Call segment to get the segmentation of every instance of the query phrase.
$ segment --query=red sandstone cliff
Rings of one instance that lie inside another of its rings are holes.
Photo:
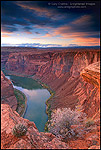
[[[10,80],[8,80],[5,76],[1,70],[1,103],[3,104],[7,104],[14,110],[16,110],[17,106],[17,100],[14,94],[14,91],[13,86]]]
[[[100,134],[100,130],[99,115],[100,114],[99,109],[96,112],[96,115],[93,115],[94,123],[90,128],[88,128],[82,132],[82,138],[72,139],[66,142],[67,143],[59,141],[53,134],[49,133],[43,133],[38,131],[34,123],[35,122],[30,122],[30,121],[19,116],[19,114],[15,111],[12,110],[9,105],[5,104],[2,104],[1,107],[1,148],[4,149],[47,149],[70,149],[100,149],[100,137],[99,139]],[[95,62],[97,63],[94,63],[85,68],[84,69],[81,73],[81,77],[85,80],[86,80],[88,84],[89,81],[89,86],[94,84],[94,85],[97,89],[95,90],[97,91],[99,96],[99,77],[100,73],[99,66],[99,62]],[[19,138],[15,137],[12,133],[12,128],[18,123],[22,123],[27,127],[27,131],[26,135],[22,136]],[[96,109],[97,107],[99,108],[99,98],[95,105],[96,106],[92,105],[96,103],[94,103],[95,97],[94,100],[91,96],[92,104],[89,100],[89,104],[90,102],[93,111],[95,106]],[[76,128],[76,126],[71,127],[74,128]],[[96,81],[98,83],[95,85]],[[98,87],[95,86],[98,85]],[[92,96],[92,94],[89,95]],[[93,95],[94,97],[94,92]],[[87,81],[86,79],[87,77]],[[92,79],[93,77],[93,81]],[[98,92],[97,90],[98,88]]]
[[[35,122],[30,122],[30,121],[19,116],[19,114],[15,111],[12,110],[9,105],[5,104],[1,104],[1,149],[68,149],[68,145],[66,143],[62,142],[55,138],[55,136],[50,133],[47,133],[39,132],[34,123]],[[27,127],[27,131],[26,135],[22,136],[18,138],[13,135],[12,132],[13,127],[18,123],[22,123]]]
[[[80,77],[80,72],[86,67],[91,64],[99,61],[100,59],[100,54],[99,50],[93,50],[95,49],[89,50],[85,50],[85,51],[81,49],[76,51],[75,50],[69,51],[68,50],[62,51],[40,51],[35,51],[19,52],[19,53],[15,51],[14,53],[12,52],[10,53],[7,61],[5,66],[7,70],[12,71],[14,72],[12,73],[18,73],[18,75],[26,74],[27,75],[34,75],[33,79],[38,79],[47,84],[55,91],[55,95],[51,100],[49,103],[51,104],[51,109],[59,108],[64,107],[69,107],[73,108],[80,103],[84,108],[83,108],[86,112],[87,114],[91,116],[90,110],[91,112],[92,108],[89,106],[93,104],[90,103],[88,107],[90,107],[89,113],[85,110],[85,105],[88,104],[89,95],[90,93],[92,98],[95,92],[93,92],[98,90],[94,87],[94,86],[83,80],[81,76]],[[95,99],[98,99],[98,95],[96,93]],[[92,115],[94,115],[95,112],[96,114],[96,110],[94,110]]]
[[[100,62],[96,62],[89,65],[85,68],[84,68],[80,74],[83,79],[84,81],[85,79],[85,84],[87,84],[85,89],[83,88],[81,91],[81,95],[79,90],[78,94],[79,92],[79,103],[80,101],[79,110],[81,107],[81,111],[87,112],[85,113],[88,114],[88,117],[91,117],[94,122],[94,123],[91,127],[86,130],[86,132],[83,132],[83,138],[79,138],[75,140],[71,140],[68,144],[74,149],[100,149]],[[87,92],[89,92],[89,97],[87,94],[88,94]],[[86,92],[83,92],[84,89]],[[86,95],[86,98],[85,96]]]
[[[55,91],[55,95],[51,100],[49,103],[51,104],[51,109],[66,107],[70,107],[73,108],[80,103],[84,108],[83,108],[86,112],[87,114],[91,116],[90,110],[91,112],[92,108],[90,106],[89,112],[86,111],[85,106],[85,105],[89,103],[89,94],[94,98],[93,93],[98,90],[94,87],[94,86],[83,80],[81,76],[80,77],[80,72],[86,67],[91,64],[99,61],[100,59],[100,54],[99,50],[88,50],[82,51],[82,48],[81,50],[75,51],[55,51],[35,51],[19,52],[19,53],[15,51],[14,53],[11,52],[6,63],[6,69],[10,71],[13,71],[13,73],[18,73],[18,75],[26,74],[27,75],[34,75],[33,79],[38,79],[47,84]],[[96,93],[95,99],[98,99],[98,95]],[[92,115],[94,115],[95,112],[96,114],[96,110],[94,110]],[[89,106],[93,104],[89,104]]]
[[[88,66],[82,70],[82,72],[80,74],[86,82],[90,83],[91,87],[92,86],[94,87],[90,90],[89,91],[89,97],[87,98],[86,99],[83,103],[83,105],[82,103],[83,107],[85,110],[89,115],[90,116],[97,121],[99,121],[100,124],[100,60],[99,62],[93,63]]]
[[[1,72],[1,86],[2,90],[1,94],[2,98],[1,111],[1,149],[51,149],[68,149],[68,145],[65,143],[58,140],[53,134],[49,133],[45,133],[39,132],[34,123],[29,121],[30,120],[24,119],[15,111],[17,103],[14,94],[12,83],[4,76],[3,72]],[[20,123],[26,126],[27,128],[27,132],[25,136],[22,136],[18,138],[14,136],[12,130],[15,125]],[[6,99],[8,100],[5,100]]]
[[[100,147],[96,147],[96,145],[99,146],[99,124],[100,104],[99,83],[100,79],[99,74],[100,76],[99,63],[100,57],[100,53],[97,49],[96,51],[92,50],[93,51],[71,52],[66,51],[60,52],[28,52],[10,53],[9,57],[6,63],[6,69],[11,70],[9,71],[14,71],[14,73],[19,73],[19,75],[24,74],[29,75],[33,75],[34,73],[34,79],[38,79],[47,84],[55,91],[55,95],[49,102],[51,105],[51,109],[61,108],[65,107],[75,109],[76,106],[80,106],[78,107],[87,114],[87,117],[89,117],[93,118],[95,122],[95,126],[94,129],[89,132],[84,134],[84,139],[79,139],[75,141],[74,140],[69,143],[70,147],[75,148],[86,148],[93,146],[94,149],[99,148]],[[93,139],[98,142],[97,143],[94,148],[93,144],[92,143],[92,138],[95,134],[97,138]]]

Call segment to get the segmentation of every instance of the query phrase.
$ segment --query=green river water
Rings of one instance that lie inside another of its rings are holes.
[[[31,121],[33,121],[40,132],[43,132],[44,130],[45,123],[47,122],[48,118],[47,114],[45,113],[46,109],[46,103],[45,105],[46,100],[50,97],[50,94],[48,90],[43,88],[41,85],[34,80],[30,78],[26,77],[21,77],[12,75],[6,76],[6,77],[11,80],[12,84],[13,82],[13,87],[21,91],[26,95],[27,99],[27,107],[24,117],[25,118]]]

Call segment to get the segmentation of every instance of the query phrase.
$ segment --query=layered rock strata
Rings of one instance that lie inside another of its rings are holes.
[[[73,149],[80,149],[84,148],[88,149],[95,148],[99,148],[99,142],[100,122],[99,124],[100,119],[99,114],[100,116],[100,93],[99,95],[100,89],[100,72],[99,68],[100,54],[99,50],[88,50],[82,51],[74,51],[70,52],[66,51],[55,51],[49,52],[51,51],[47,51],[39,52],[41,51],[31,52],[22,52],[22,51],[18,53],[13,53],[11,52],[8,57],[8,58],[5,62],[5,66],[8,71],[11,71],[16,74],[21,75],[23,74],[28,75],[32,75],[33,79],[38,79],[45,83],[49,85],[51,89],[55,91],[55,93],[54,97],[50,100],[49,99],[49,103],[51,106],[51,110],[58,108],[69,107],[72,109],[79,107],[80,111],[82,111],[86,113],[86,115],[94,120],[94,127],[91,127],[91,129],[87,129],[88,131],[84,133],[84,137],[81,139],[79,138],[75,140],[73,138],[69,143],[68,141],[69,146]],[[54,146],[52,145],[52,141],[56,140],[55,137],[50,140],[49,137],[46,143],[45,141],[40,145],[37,140],[37,143],[35,138],[32,134],[33,139],[31,138],[30,137],[29,144],[25,145],[27,141],[24,135],[24,139],[21,138],[21,142],[18,138],[17,140],[19,144],[20,143],[20,147],[31,148],[35,148],[35,144],[34,146],[30,145],[30,140],[33,140],[36,144],[36,148],[38,142],[39,146],[38,148],[53,148]],[[15,146],[13,146],[12,141],[9,147],[6,142],[6,144],[3,144],[3,148],[6,148],[6,146],[10,148],[12,147],[14,148],[18,148],[18,144],[15,142]],[[36,134],[40,135],[42,137],[46,136],[47,133],[39,133],[37,130]],[[22,119],[21,122],[25,121],[26,123],[26,119]],[[10,112],[11,114],[12,110],[8,108],[10,110],[6,113]],[[33,134],[34,134],[34,129],[30,132],[31,135],[33,130]],[[11,133],[11,131],[10,130],[10,135],[7,135],[7,137],[10,137]],[[68,145],[64,145],[65,148],[67,149]],[[3,138],[2,143],[5,143],[4,140]],[[2,137],[4,137],[5,133],[4,132]],[[29,134],[29,129],[27,133]],[[39,139],[41,141],[42,141],[40,137]],[[14,136],[14,141],[15,141],[15,137]],[[57,146],[57,148],[61,148],[59,147]],[[6,104],[5,106],[8,107]],[[5,131],[6,132],[7,128]],[[95,144],[93,143],[96,142]],[[45,143],[46,145],[43,144]]]
[[[91,49],[81,50],[83,49],[75,50],[75,48],[73,52],[73,50],[69,51],[68,50],[62,51],[52,50],[54,51],[44,51],[46,50],[40,51],[30,51],[24,52],[20,51],[19,53],[15,51],[14,53],[12,52],[10,53],[7,62],[6,60],[5,68],[9,71],[18,75],[28,75],[33,76],[33,79],[38,79],[47,84],[54,92],[55,90],[55,95],[49,102],[51,106],[51,109],[61,108],[65,107],[69,107],[75,110],[75,106],[79,104],[80,103],[83,107],[87,104],[90,103],[89,97],[89,95],[91,95],[90,97],[94,99],[95,98],[94,102],[95,100],[96,102],[98,98],[99,99],[97,94],[97,90],[93,84],[92,85],[85,81],[84,81],[80,75],[80,72],[86,67],[91,64],[99,61],[100,59],[100,53],[98,49],[97,50]],[[85,108],[83,108],[87,114],[87,115],[91,117],[91,114],[92,108],[90,107],[91,108],[88,113]],[[95,109],[92,114],[92,116],[96,113]],[[95,94],[96,92],[96,96],[92,96]],[[89,104],[88,108],[89,106],[92,104]]]
[[[94,119],[97,120],[99,120],[100,123],[100,60],[99,62],[93,63],[88,66],[82,70],[82,72],[80,74],[85,81],[89,83],[90,83],[91,87],[92,85],[93,87],[91,91],[89,91],[89,96],[83,103],[83,107],[85,110],[89,115],[90,116]],[[91,116],[90,114],[91,112]]]
[[[89,92],[89,96],[86,100],[86,103],[85,101],[82,103],[83,100],[81,98],[81,105],[78,106],[80,112],[80,107],[81,109],[81,111],[85,111],[88,115],[89,118],[90,116],[90,121],[93,121],[93,124],[89,124],[92,123],[90,122],[89,123],[88,129],[86,126],[85,131],[82,132],[82,138],[77,138],[79,139],[73,140],[73,139],[68,142],[69,146],[70,146],[74,149],[100,149],[100,88],[99,90],[100,84],[99,80],[100,78],[100,62],[95,62],[97,63],[93,63],[82,70],[80,74],[83,79],[88,83],[89,87],[89,88],[87,87]],[[93,87],[91,91],[89,91],[91,89],[90,85],[91,86]],[[77,128],[75,125],[73,128]],[[82,106],[82,109],[81,107],[79,106]],[[79,130],[78,131],[79,133]]]
[[[73,139],[73,138],[66,142],[62,142],[57,139],[53,134],[49,133],[47,133],[39,132],[34,123],[35,122],[30,122],[30,121],[19,116],[19,114],[15,111],[12,110],[9,105],[5,104],[1,104],[1,149],[51,149],[93,149],[100,149],[100,125],[99,121],[100,119],[99,114],[100,116],[100,111],[97,111],[96,115],[93,116],[94,124],[88,128],[85,129],[83,133],[82,131],[82,136],[75,139]],[[90,65],[83,70],[80,74],[82,79],[90,85],[88,86],[92,85],[94,86],[98,89],[98,95],[99,93],[99,77],[98,73],[100,74],[99,66],[99,62],[97,62]],[[27,131],[26,135],[22,136],[18,138],[14,136],[12,130],[15,125],[20,123],[26,126],[27,127]],[[98,83],[98,87],[96,87],[96,84],[93,84],[92,82],[92,78]],[[94,101],[94,99],[92,99],[92,104],[90,100],[90,102],[92,107],[92,110],[94,110],[93,105]],[[76,130],[77,126],[75,125],[70,128],[75,128]],[[98,104],[99,106],[99,102],[98,100],[97,105],[94,106],[96,108]],[[93,74],[90,73],[93,71]],[[86,79],[87,77],[87,81]]]
[[[58,140],[53,134],[49,133],[39,132],[34,123],[35,122],[30,122],[30,121],[19,116],[19,114],[15,111],[12,110],[9,105],[5,104],[1,104],[1,149],[67,149],[69,148],[67,144]],[[13,134],[12,130],[15,125],[20,123],[26,126],[27,127],[27,131],[26,135],[22,136],[18,138],[15,136]]]
[[[6,78],[2,71],[1,72],[1,103],[3,104],[7,104],[14,110],[16,110],[17,106],[17,100],[14,94],[14,89],[12,84],[11,81]]]

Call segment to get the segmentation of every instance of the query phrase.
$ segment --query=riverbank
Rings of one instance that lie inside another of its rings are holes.
[[[26,95],[22,92],[15,88],[14,89],[14,93],[17,99],[17,109],[16,110],[21,117],[23,117],[26,111],[27,105],[27,99]]]
[[[48,99],[47,98],[45,105],[46,103],[46,113],[48,116],[48,120],[45,125],[44,130],[46,132],[48,132],[48,124],[50,123],[52,110],[51,109],[51,104],[49,104],[49,100],[51,100],[55,94],[55,90],[54,92],[49,86],[37,79],[36,80],[37,82],[41,84],[44,88],[48,90],[51,95]]]
[[[5,72],[11,75],[13,75],[17,76],[30,78],[34,80],[39,83],[42,87],[48,90],[51,96],[47,99],[45,103],[46,105],[46,113],[48,116],[48,120],[45,125],[44,131],[47,132],[48,132],[48,128],[47,125],[49,124],[49,120],[51,120],[51,115],[52,111],[51,108],[51,104],[49,103],[50,99],[52,99],[55,94],[55,91],[54,91],[47,85],[38,79],[33,79],[34,75],[29,76],[27,75],[22,74],[13,72],[14,71],[9,71],[9,73],[6,69]],[[26,106],[24,113],[23,111],[23,114],[19,112],[17,112],[21,114],[21,117],[23,117],[25,113],[27,107],[27,103]],[[20,112],[22,108],[23,109],[24,106],[22,105],[23,106],[19,106]]]

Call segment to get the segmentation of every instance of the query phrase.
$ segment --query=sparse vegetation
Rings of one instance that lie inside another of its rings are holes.
[[[51,90],[51,88],[49,86],[42,82],[38,80],[37,80],[42,86],[50,92],[51,96],[50,95],[49,99],[46,100],[46,103],[47,107],[46,112],[48,116],[48,120],[45,125],[44,130],[46,132],[48,132],[48,128],[49,120],[51,120],[51,112],[52,114],[51,108],[51,104],[49,104],[49,100],[55,95],[55,92]]]
[[[19,137],[25,135],[27,131],[27,127],[25,125],[21,124],[17,124],[17,126],[16,124],[12,130],[14,136]]]
[[[20,91],[16,89],[14,89],[14,93],[17,99],[17,107],[16,111],[18,112],[20,116],[22,116],[25,110],[26,106],[27,99],[25,95],[25,94]]]
[[[94,120],[91,119],[93,118],[89,118],[86,120],[86,124],[85,127],[89,127],[94,124]]]
[[[59,107],[56,111],[55,109],[53,113],[52,111],[51,120],[48,120],[47,126],[46,129],[47,130],[55,135],[59,138],[65,139],[70,138],[73,136],[75,136],[78,134],[74,131],[75,130],[71,128],[71,125],[81,125],[85,119],[86,117],[86,116],[84,113],[82,116],[82,112],[81,112],[74,110],[74,111],[69,108],[67,109],[68,108],[59,109]],[[83,119],[82,117],[83,115]]]

